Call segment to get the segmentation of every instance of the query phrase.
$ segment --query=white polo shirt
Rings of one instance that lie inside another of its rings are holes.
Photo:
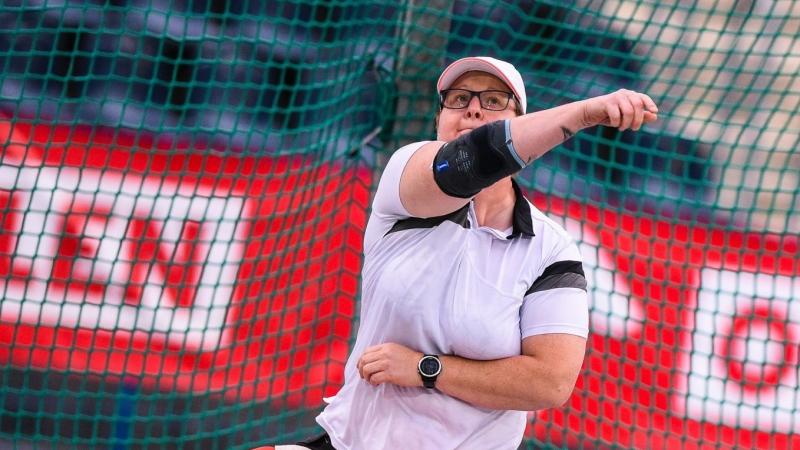
[[[345,384],[317,418],[338,450],[412,449],[417,450],[474,449],[516,449],[521,441],[526,421],[526,412],[480,408],[434,389],[400,387],[389,383],[375,387],[360,378],[355,364],[368,346],[394,341],[426,354],[453,355],[481,361],[521,355],[521,339],[535,334],[565,333],[588,337],[588,306],[585,279],[577,246],[562,228],[549,219],[525,199],[515,181],[514,229],[500,230],[479,226],[472,203],[446,216],[424,219],[411,217],[400,202],[399,181],[408,159],[425,141],[403,147],[392,156],[380,180],[365,235],[360,324],[354,347],[345,368]]]

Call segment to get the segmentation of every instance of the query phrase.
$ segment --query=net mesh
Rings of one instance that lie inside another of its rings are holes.
[[[726,448],[799,446],[798,348],[800,344],[798,179],[800,130],[800,3],[780,1],[465,1],[421,0],[389,1],[11,0],[0,2],[0,383],[0,439],[22,448],[250,448],[260,444],[295,441],[315,431],[314,416],[343,383],[343,367],[358,324],[361,241],[378,176],[390,153],[404,143],[432,138],[436,79],[444,65],[461,56],[489,54],[516,64],[526,82],[529,112],[627,87],[648,93],[660,106],[660,120],[636,133],[597,128],[581,133],[519,174],[530,199],[578,239],[590,288],[592,328],[585,363],[574,394],[565,407],[529,415],[523,447]]]

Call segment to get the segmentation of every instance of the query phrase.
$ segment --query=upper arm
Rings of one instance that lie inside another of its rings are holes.
[[[574,287],[561,287],[532,293],[526,296],[521,310],[520,327],[522,334],[522,354],[535,357],[546,364],[552,375],[553,380],[557,386],[562,386],[571,392],[580,371],[586,349],[586,338],[589,333],[589,322],[588,299],[585,291]]]
[[[552,393],[560,405],[570,397],[583,363],[586,346],[586,338],[577,335],[558,333],[546,334],[533,335],[522,339],[522,354],[536,359],[546,367],[548,372],[547,376],[549,381],[557,392]]]
[[[443,143],[439,142],[417,142],[405,146],[394,152],[383,171],[373,200],[371,212],[364,238],[365,253],[400,220],[410,217],[434,217],[454,211],[462,207],[468,200],[448,196],[441,192],[433,179],[431,164],[436,153]]]
[[[424,145],[415,152],[408,161],[400,179],[400,198],[404,207],[412,216],[421,218],[441,216],[457,210],[466,204],[471,200],[449,196],[440,190],[434,179],[432,166],[435,156],[445,142],[433,141]]]
[[[369,253],[373,245],[390,230],[394,223],[411,215],[404,207],[400,200],[399,188],[401,176],[412,154],[425,143],[420,142],[407,145],[394,152],[384,168],[372,201],[370,214],[363,241],[365,254]]]
[[[554,251],[552,262],[545,268],[526,293],[520,311],[520,330],[522,338],[522,354],[533,357],[542,362],[549,368],[558,403],[563,403],[569,396],[580,371],[583,362],[589,329],[588,298],[586,281],[582,268],[580,254],[575,244],[569,241],[566,245]]]

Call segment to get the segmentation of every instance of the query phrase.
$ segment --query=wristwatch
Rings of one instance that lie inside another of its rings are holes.
[[[438,356],[426,354],[420,360],[418,364],[418,370],[424,385],[426,388],[431,389],[435,388],[436,380],[442,369],[442,365]]]

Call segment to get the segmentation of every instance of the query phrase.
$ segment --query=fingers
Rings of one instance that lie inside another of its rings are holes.
[[[357,365],[358,370],[361,378],[373,385],[377,385],[386,381],[384,371],[388,369],[388,362],[382,352],[384,345],[375,345],[367,348],[359,359]]]
[[[654,101],[648,95],[624,89],[621,89],[613,94],[610,104],[608,108],[609,125],[618,128],[621,132],[629,129],[638,130],[645,124],[657,120],[657,115],[658,109]]]
[[[644,94],[640,94],[644,102],[645,108],[643,124],[654,122],[658,119],[658,108],[656,104],[648,95]]]
[[[620,108],[616,104],[612,103],[606,107],[606,113],[608,117],[607,125],[615,128],[621,126],[621,122],[622,114]]]
[[[621,119],[619,127],[620,132],[632,127],[631,126],[634,119],[635,109],[631,96],[624,93],[625,94],[619,101],[619,107],[621,115]]]
[[[359,360],[358,364],[359,370],[364,363],[373,361],[379,358],[381,346],[372,346],[367,348],[362,355]]]
[[[632,108],[632,117],[631,121],[630,128],[635,131],[639,130],[643,124],[645,108],[644,101],[639,94],[635,93],[631,93],[634,95],[629,96],[630,101],[630,105]]]
[[[621,89],[613,93],[589,99],[585,101],[577,102],[581,109],[580,123],[582,127],[601,125],[617,128],[622,132],[628,129],[639,130],[643,124],[650,123],[658,119],[658,108],[654,101],[648,95],[625,89]]]
[[[357,369],[361,378],[375,386],[386,383],[409,387],[420,385],[421,381],[417,369],[417,363],[423,354],[396,343],[383,343],[366,349],[357,362]]]
[[[376,386],[386,381],[386,370],[389,368],[385,361],[376,361],[364,365],[361,371],[363,379],[374,386]]]
[[[643,100],[645,105],[646,110],[651,113],[655,114],[658,112],[658,108],[656,104],[652,99],[652,98],[645,94],[639,94]]]
[[[379,357],[377,352],[372,352],[368,355],[365,353],[359,360],[357,364],[360,377],[372,385],[377,386],[390,380],[388,371],[389,369],[389,362],[386,360]]]
[[[367,365],[376,361],[380,359],[380,355],[375,347],[369,347],[365,351],[359,359],[357,363],[357,368],[362,379],[367,379],[369,374],[364,371]]]

